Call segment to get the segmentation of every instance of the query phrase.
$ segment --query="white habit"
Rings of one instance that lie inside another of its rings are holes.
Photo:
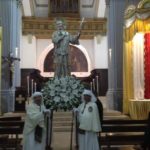
[[[45,150],[46,142],[46,128],[45,124],[43,111],[46,111],[45,107],[42,101],[42,105],[39,106],[33,102],[33,103],[27,106],[26,109],[26,113],[25,124],[23,134],[23,150]],[[35,135],[34,137],[35,131],[35,129],[38,124],[41,128],[42,126],[42,139],[41,143],[40,143],[36,141],[35,140]],[[35,92],[32,97],[34,100],[34,96],[41,96],[42,98],[42,93],[38,92]]]
[[[101,127],[100,122],[98,110],[96,103],[92,102],[88,102],[87,104],[84,102],[80,105],[78,109],[79,111],[79,129],[81,129],[85,131],[84,135],[79,133],[78,139],[79,141],[79,150],[100,150],[99,146],[97,133],[100,131],[101,131]]]
[[[27,112],[26,116],[24,129],[23,134],[23,150],[43,150],[45,149],[46,141],[46,131],[44,119],[44,115],[42,110],[46,109],[45,108],[42,104],[41,108],[41,112],[40,110],[40,106],[37,105],[33,103],[31,105],[27,106],[26,111]],[[38,125],[43,128],[42,135],[42,142],[40,143],[36,142],[34,138],[35,127],[37,126]]]

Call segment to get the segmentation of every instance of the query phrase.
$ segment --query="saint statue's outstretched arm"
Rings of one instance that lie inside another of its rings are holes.
[[[79,45],[79,35],[78,34],[76,35],[72,36],[74,35],[70,35],[70,43],[73,44]]]

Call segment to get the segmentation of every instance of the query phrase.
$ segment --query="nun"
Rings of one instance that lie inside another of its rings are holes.
[[[79,123],[78,132],[78,138],[79,150],[100,150],[99,146],[98,137],[98,132],[102,131],[101,130],[101,126],[100,121],[99,114],[97,106],[95,102],[96,102],[96,98],[93,93],[89,90],[84,90],[82,100],[83,101],[81,105],[78,108],[78,119]]]
[[[26,115],[24,128],[23,133],[23,150],[44,150],[46,145],[46,129],[45,120],[45,116],[50,114],[50,111],[46,109],[43,103],[43,97],[41,92],[35,92],[32,96],[32,103],[30,105],[26,106]]]

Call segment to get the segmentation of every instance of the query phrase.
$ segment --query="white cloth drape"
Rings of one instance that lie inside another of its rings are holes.
[[[46,145],[46,128],[45,121],[46,123],[45,117],[48,117],[49,119],[48,121],[50,126],[50,112],[50,111],[45,109],[45,106],[43,105],[39,106],[34,103],[32,103],[26,107],[26,116],[24,129],[23,134],[23,150],[44,150]],[[36,142],[34,137],[35,129],[38,124],[41,128],[42,126],[42,142],[40,143]],[[50,129],[48,135],[48,142],[50,137]],[[44,116],[43,112],[47,112],[46,116],[45,114]]]
[[[101,131],[101,127],[100,122],[98,110],[96,103],[92,102],[88,102],[87,105],[84,101],[78,108],[79,129],[81,129],[85,131],[85,134],[78,134],[79,136],[78,143],[79,141],[79,150],[99,150],[98,136],[97,133]]]
[[[46,142],[46,131],[43,130],[42,137],[42,141],[43,142],[39,143],[34,140],[34,134],[35,130],[33,130],[33,131],[25,136],[24,137],[24,141],[23,150],[45,150]]]
[[[139,99],[144,99],[144,35],[141,33],[137,33],[133,39],[133,74],[134,90],[134,99],[141,100]]]
[[[79,150],[100,150],[98,142],[98,138],[97,133],[94,132],[86,131],[85,134],[79,134]]]

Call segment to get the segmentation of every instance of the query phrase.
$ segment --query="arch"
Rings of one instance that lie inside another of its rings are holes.
[[[44,63],[47,56],[50,51],[53,50],[54,46],[53,43],[51,44],[47,47],[45,49],[41,54],[39,57],[38,61],[37,62],[37,68],[41,71],[41,75],[45,77],[52,77],[54,76],[54,72],[44,72]],[[88,54],[85,48],[81,45],[73,45],[75,47],[79,49],[83,53],[87,60],[88,67],[88,71],[86,72],[71,72],[71,74],[73,74],[78,77],[85,77],[90,75],[91,67],[91,62]],[[71,45],[73,44],[69,44]]]

